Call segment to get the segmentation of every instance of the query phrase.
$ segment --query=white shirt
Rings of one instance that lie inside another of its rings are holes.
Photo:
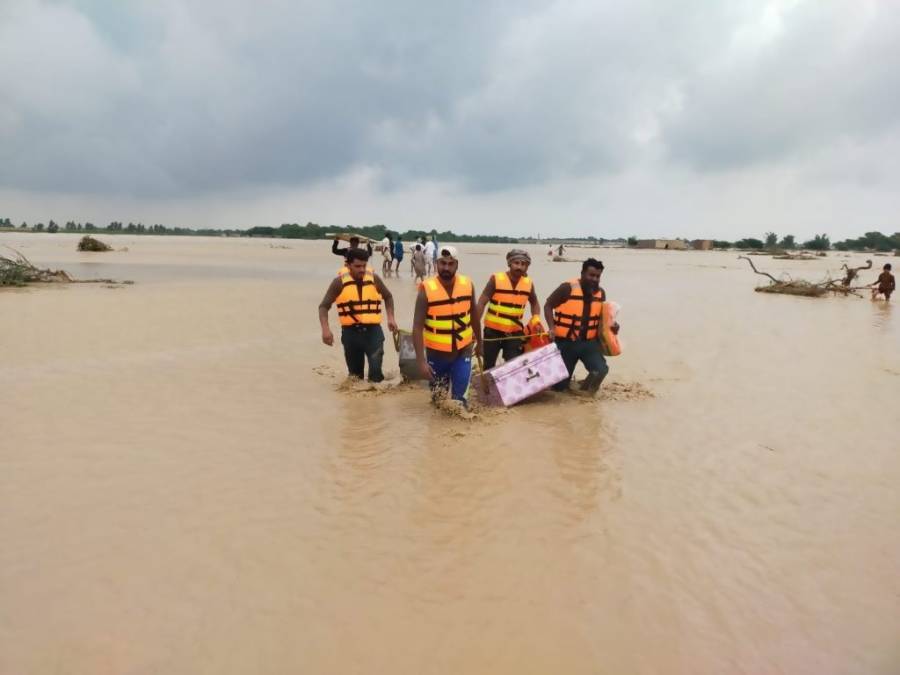
[[[426,260],[430,260],[434,258],[435,249],[435,245],[433,241],[428,240],[425,245],[424,252]]]
[[[383,257],[387,258],[391,258],[392,246],[391,242],[389,238],[385,237],[381,242],[382,250]]]

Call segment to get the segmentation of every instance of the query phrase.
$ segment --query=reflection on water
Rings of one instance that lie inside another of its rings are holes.
[[[266,241],[121,237],[116,244],[129,248],[86,261],[64,236],[15,235],[33,262],[86,276],[135,279],[137,284],[114,291],[96,285],[0,293],[2,327],[0,430],[0,673],[236,673],[262,672],[723,673],[891,673],[900,671],[898,596],[900,454],[897,450],[900,327],[889,305],[852,298],[787,298],[753,293],[757,281],[732,254],[570,249],[572,258],[595,254],[607,264],[602,284],[623,307],[624,355],[612,360],[609,384],[634,383],[656,394],[594,401],[551,393],[508,411],[484,411],[472,422],[434,412],[422,387],[404,387],[385,393],[343,391],[327,373],[343,373],[340,347],[326,348],[319,340],[316,306],[337,267],[326,242],[292,242],[283,250]],[[461,268],[480,285],[503,264],[503,246],[462,247]],[[578,272],[578,263],[551,263],[533,246],[532,278],[541,297]],[[406,276],[388,279],[402,326],[410,327],[416,287]],[[792,275],[820,278],[837,263],[826,259],[783,265]],[[385,368],[397,369],[390,347]]]
[[[875,301],[872,303],[874,308],[873,315],[873,322],[874,327],[882,329],[887,329],[890,325],[892,309],[892,303],[881,301]]]

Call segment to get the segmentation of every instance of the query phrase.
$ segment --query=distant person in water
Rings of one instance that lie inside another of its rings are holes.
[[[422,244],[416,243],[411,257],[411,261],[415,281],[424,281],[427,270],[427,263]]]
[[[560,244],[558,248],[558,254],[561,258],[564,254],[564,245],[562,244]]]
[[[877,286],[874,286],[872,292],[872,300],[875,300],[879,294],[884,295],[885,301],[889,301],[892,294],[896,286],[895,278],[892,273],[892,265],[888,263],[883,266],[883,270],[876,282]]]
[[[399,268],[404,256],[404,251],[403,246],[402,237],[398,234],[396,241],[394,242],[393,257],[396,264],[395,269],[395,273],[399,278]]]
[[[424,253],[427,265],[427,273],[430,277],[434,268],[434,261],[436,253],[435,243],[432,237],[432,239],[425,242],[424,249]]]
[[[388,276],[390,275],[393,258],[392,254],[393,244],[389,234],[386,233],[384,238],[381,242],[382,266],[382,271],[383,275]]]
[[[360,238],[355,236],[354,236],[349,239],[349,247],[338,248],[339,240],[335,238],[332,245],[332,253],[344,257],[347,261],[349,252],[354,249],[361,249],[360,244]],[[372,244],[367,242],[366,247],[366,251],[370,257],[373,251]]]

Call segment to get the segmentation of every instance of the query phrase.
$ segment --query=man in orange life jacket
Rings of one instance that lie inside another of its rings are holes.
[[[602,306],[606,296],[599,284],[604,267],[601,261],[590,258],[582,264],[581,277],[561,284],[547,299],[543,308],[551,340],[555,340],[569,373],[569,379],[553,386],[558,392],[568,389],[570,380],[578,361],[582,362],[588,371],[588,378],[582,383],[581,390],[595,393],[609,371],[602,351],[600,339],[601,331]],[[614,324],[611,329],[617,334],[619,329],[618,324]]]
[[[328,313],[331,306],[336,303],[342,330],[341,340],[349,375],[363,378],[366,358],[369,365],[369,382],[381,382],[384,378],[382,370],[384,335],[381,325],[381,308],[383,300],[387,315],[387,325],[391,331],[397,331],[392,295],[383,282],[367,265],[369,255],[364,249],[354,248],[347,252],[347,270],[333,280],[318,308],[322,334],[322,342],[330,347],[335,341],[328,323]]]
[[[481,356],[479,316],[473,310],[475,305],[473,284],[469,278],[458,274],[458,253],[454,246],[441,246],[436,261],[437,276],[427,278],[421,285],[416,302],[413,326],[413,338],[420,370],[425,378],[431,380],[432,390],[449,387],[451,398],[466,404],[471,376],[471,362],[473,351]]]
[[[482,320],[484,328],[484,368],[489,369],[494,367],[502,350],[504,361],[508,361],[523,353],[525,344],[524,335],[524,320],[526,306],[530,304],[532,316],[540,316],[540,308],[534,286],[527,274],[531,261],[530,255],[522,249],[513,249],[507,253],[508,272],[499,272],[490,277],[478,301],[476,313]]]

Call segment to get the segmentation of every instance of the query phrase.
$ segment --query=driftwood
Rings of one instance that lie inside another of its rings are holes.
[[[850,269],[846,263],[843,264],[842,269],[846,270],[846,273],[840,284],[845,287],[849,287],[860,271],[871,269],[873,264],[871,259],[867,259],[867,266],[863,266]]]
[[[77,248],[78,251],[103,252],[113,250],[111,246],[89,235],[85,235],[79,242]]]
[[[773,255],[773,259],[786,260],[815,260],[816,256],[811,255],[804,253],[790,254],[792,253],[782,253],[784,254]]]
[[[84,280],[72,278],[68,273],[63,270],[40,269],[31,263],[21,252],[10,248],[16,257],[0,256],[0,286],[24,286],[30,283],[87,283],[122,284],[131,285],[133,281],[119,281],[111,279],[90,279]]]
[[[857,291],[867,288],[866,286],[854,287],[849,284],[860,269],[869,269],[872,261],[868,261],[868,267],[855,268],[853,277],[845,284],[846,276],[841,280],[828,278],[821,282],[816,283],[805,280],[794,280],[788,275],[783,279],[777,279],[771,274],[757,270],[752,260],[744,255],[737,258],[747,260],[753,270],[756,274],[768,277],[772,281],[768,285],[755,288],[756,292],[774,293],[812,297],[821,297],[830,292],[846,295],[851,294],[862,297]]]

